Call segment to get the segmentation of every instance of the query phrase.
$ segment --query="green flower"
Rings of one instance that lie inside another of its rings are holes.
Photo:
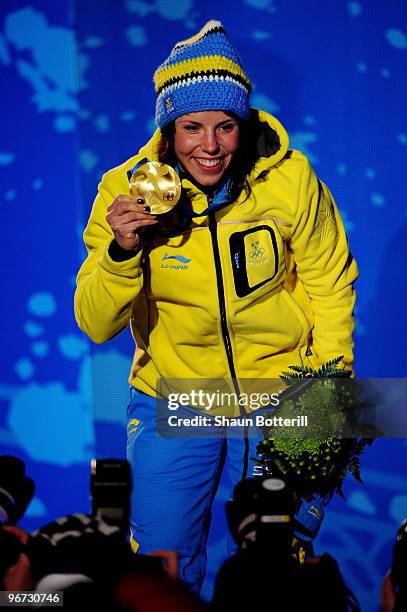
[[[287,384],[287,389],[280,395],[280,403],[273,415],[280,417],[292,419],[303,415],[307,416],[308,423],[306,428],[292,427],[272,427],[265,430],[265,439],[258,446],[257,451],[260,458],[257,462],[265,471],[284,478],[299,496],[310,499],[316,494],[324,495],[335,491],[343,496],[342,485],[348,472],[360,481],[360,459],[366,445],[372,445],[373,439],[363,438],[339,438],[348,424],[351,428],[358,420],[363,403],[359,396],[361,389],[357,384],[344,384],[336,379],[349,378],[350,372],[337,369],[342,357],[337,357],[316,370],[303,366],[290,366],[291,372],[284,372],[281,377]],[[300,385],[300,379],[309,379]]]

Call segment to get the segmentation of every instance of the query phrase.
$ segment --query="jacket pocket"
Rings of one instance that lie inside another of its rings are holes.
[[[295,315],[300,324],[303,331],[302,335],[299,342],[300,346],[308,343],[308,338],[311,330],[311,326],[304,312],[301,307],[291,294],[283,287],[282,289],[282,293],[289,308]]]
[[[262,225],[232,234],[229,239],[230,251],[236,296],[242,298],[267,285],[273,284],[277,285],[279,281],[281,268],[285,266],[284,261],[281,237],[275,232],[274,228],[268,225]]]

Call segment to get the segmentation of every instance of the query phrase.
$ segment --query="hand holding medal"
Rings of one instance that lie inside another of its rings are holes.
[[[135,170],[130,179],[130,195],[119,195],[108,208],[106,219],[112,229],[117,243],[124,249],[128,251],[133,251],[138,249],[140,241],[140,233],[149,227],[158,223],[157,215],[162,215],[172,210],[179,200],[181,193],[181,182],[179,176],[171,166],[158,162],[148,162]]]

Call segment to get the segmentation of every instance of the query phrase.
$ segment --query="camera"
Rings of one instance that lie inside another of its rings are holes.
[[[270,550],[270,546],[284,556],[290,554],[293,529],[293,522],[292,517],[295,510],[295,501],[294,496],[282,479],[263,476],[244,480],[237,484],[234,490],[233,499],[226,503],[226,512],[230,531],[239,548],[243,550],[252,548]]]
[[[401,611],[406,609],[407,603],[406,577],[407,571],[407,519],[405,519],[398,530],[395,543],[393,549],[393,558],[391,572],[391,578],[395,594],[395,612]]]
[[[6,524],[15,525],[22,517],[35,492],[35,486],[33,480],[25,475],[25,464],[16,457],[4,455],[0,457],[0,525]]]
[[[107,523],[119,527],[122,534],[126,535],[129,529],[130,511],[130,496],[132,487],[131,480],[131,473],[129,464],[126,460],[114,459],[102,459],[100,460],[92,459],[91,464],[91,478],[90,487],[92,499],[92,515],[103,519]]]
[[[360,611],[357,601],[344,582],[336,562],[328,553],[304,563],[294,555],[292,546],[295,523],[293,517],[296,511],[296,496],[283,479],[263,476],[240,481],[235,487],[233,499],[227,502],[226,511],[230,531],[238,547],[237,552],[224,562],[217,574],[214,593],[210,609],[214,612],[220,612],[226,609],[266,609],[268,604],[272,610],[293,609],[339,612]]]

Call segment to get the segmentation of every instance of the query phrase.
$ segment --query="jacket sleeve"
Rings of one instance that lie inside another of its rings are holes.
[[[353,344],[355,292],[353,285],[358,276],[357,264],[349,250],[348,242],[344,227],[334,200],[327,186],[317,178],[307,159],[298,193],[297,212],[290,240],[290,246],[295,259],[298,277],[302,282],[310,298],[314,315],[313,346],[317,354],[319,365],[342,354],[345,368],[353,370]]]
[[[114,261],[109,254],[109,247],[114,237],[112,230],[106,220],[107,208],[119,193],[113,193],[109,186],[108,175],[104,175],[100,185],[84,235],[84,239],[88,254],[87,258],[81,267],[77,276],[77,286],[74,300],[75,318],[80,328],[96,343],[102,343],[112,338],[128,325],[131,315],[132,302],[142,289],[143,285],[143,278],[141,266],[141,251],[137,252],[134,257],[120,262]]]

